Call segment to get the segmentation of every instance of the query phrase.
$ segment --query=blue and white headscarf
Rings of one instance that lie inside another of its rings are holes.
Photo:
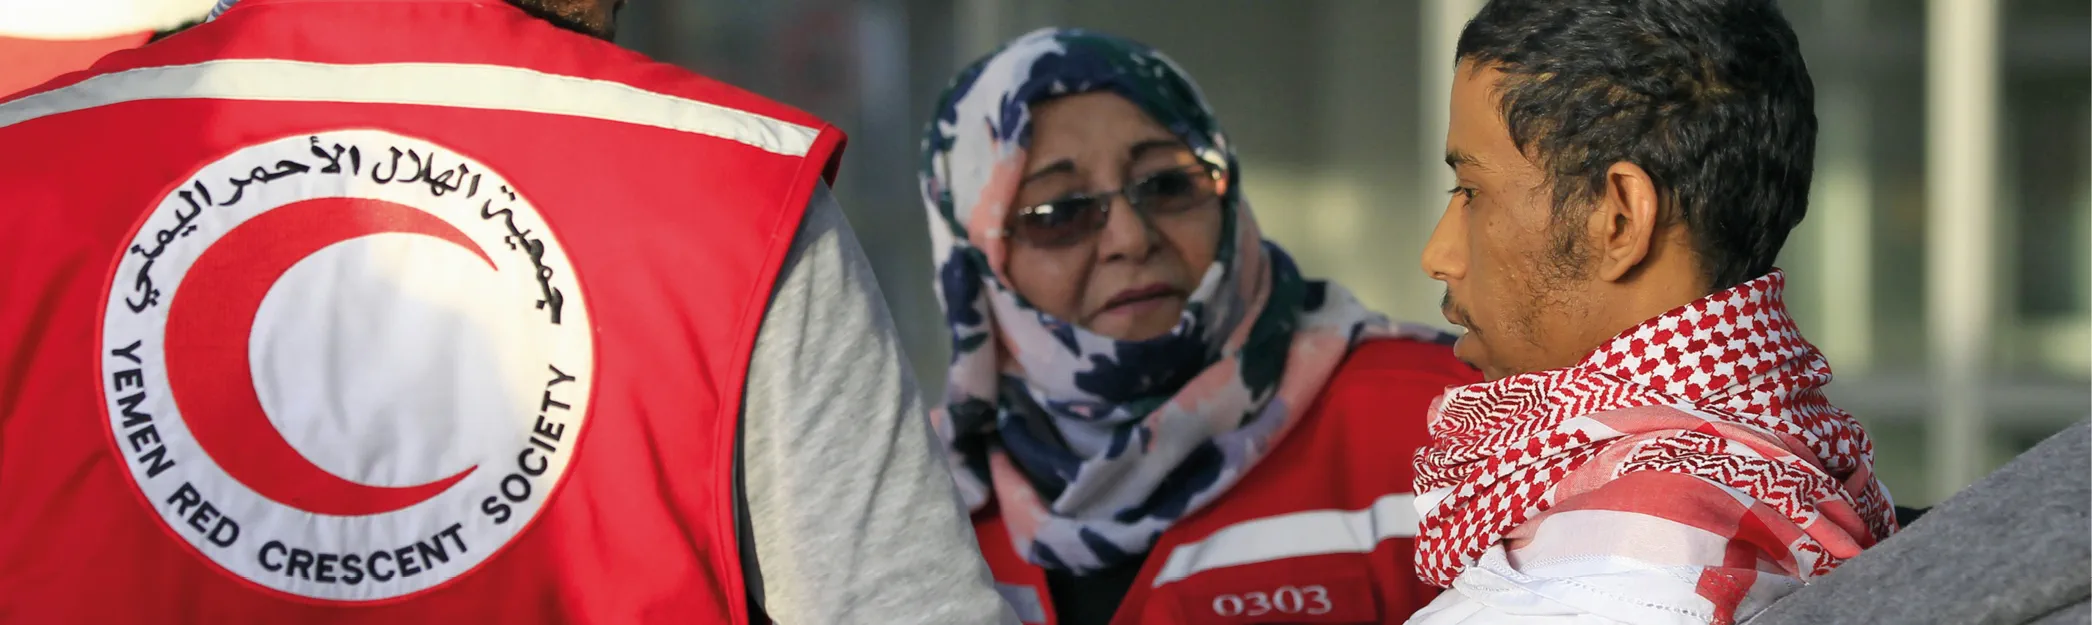
[[[925,141],[921,179],[938,269],[937,285],[952,334],[953,352],[944,404],[931,415],[965,499],[973,510],[996,501],[1018,552],[1042,567],[1084,574],[1143,555],[1166,529],[1227,491],[1295,425],[1352,345],[1367,335],[1441,336],[1435,329],[1406,325],[1396,329],[1338,285],[1303,279],[1286,253],[1263,239],[1240,189],[1240,172],[1233,151],[1193,82],[1162,54],[1130,40],[1078,29],[1043,29],[1021,37],[962,71],[942,97]],[[1182,140],[1198,158],[1225,172],[1222,241],[1173,332],[1145,341],[1115,341],[1049,315],[1026,303],[1004,280],[1004,240],[992,233],[1004,224],[1026,161],[1032,105],[1056,96],[1106,90],[1127,98]]]
[[[239,0],[217,0],[214,6],[207,16],[205,21],[210,21],[216,19],[235,4]]]

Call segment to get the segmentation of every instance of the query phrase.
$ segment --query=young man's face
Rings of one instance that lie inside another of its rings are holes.
[[[1579,244],[1585,220],[1571,217],[1558,226],[1553,219],[1554,194],[1542,170],[1515,146],[1499,108],[1496,87],[1503,74],[1495,69],[1463,63],[1455,73],[1446,154],[1458,184],[1425,250],[1422,265],[1427,274],[1447,285],[1443,311],[1448,321],[1468,329],[1455,348],[1457,356],[1482,370],[1488,379],[1573,365],[1589,346],[1579,344],[1588,321],[1589,264]]]

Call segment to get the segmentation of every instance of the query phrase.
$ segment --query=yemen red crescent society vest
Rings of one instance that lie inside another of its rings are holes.
[[[775,279],[810,198],[841,152],[842,135],[811,116],[543,22],[497,1],[246,0],[218,20],[11,97],[0,110],[0,623],[745,623],[747,610],[733,511],[735,434],[747,361]]]

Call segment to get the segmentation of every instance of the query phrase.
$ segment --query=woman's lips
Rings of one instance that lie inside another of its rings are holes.
[[[1098,315],[1113,314],[1139,314],[1169,305],[1172,299],[1182,297],[1182,292],[1166,285],[1158,285],[1125,290],[1121,292],[1106,303],[1105,307],[1099,311]]]

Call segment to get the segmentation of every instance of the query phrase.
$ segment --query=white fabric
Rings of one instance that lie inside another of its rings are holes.
[[[1454,580],[1453,586],[1411,617],[1409,625],[1479,625],[1483,624],[1546,625],[1705,625],[1715,622],[1715,605],[1697,592],[1704,567],[1691,564],[1664,566],[1633,558],[1595,554],[1561,558],[1524,557],[1553,551],[1577,539],[1559,536],[1535,538],[1536,545],[1509,551],[1502,542],[1492,547]],[[1803,585],[1795,578],[1762,571],[1735,613],[1735,622],[1743,622],[1778,599]],[[1567,525],[1603,531],[1599,536],[1616,534],[1616,529],[1604,529],[1602,519],[1583,519],[1594,523],[1571,522]],[[1687,536],[1699,530],[1681,527],[1674,530]],[[1641,522],[1664,522],[1658,518],[1644,516]],[[1713,543],[1722,539],[1701,531]]]
[[[1628,623],[1638,625],[1705,625],[1711,605],[1695,594],[1693,581],[1679,578],[1675,572],[1641,566],[1630,561],[1585,562],[1580,575],[1557,577],[1527,574],[1511,564],[1502,544],[1492,548],[1454,580],[1454,585],[1408,621],[1411,625],[1462,625],[1492,623],[1584,625]]]
[[[1514,536],[1530,536],[1532,540],[1524,542],[1510,554],[1526,571],[1541,568],[1555,574],[1577,574],[1571,568],[1577,561],[1591,561],[1602,556],[1632,559],[1648,566],[1703,568],[1711,562],[1723,562],[1732,540],[1718,533],[1677,523],[1661,517],[1633,512],[1599,509],[1577,509],[1549,515],[1544,522],[1520,529]]]
[[[1385,494],[1367,508],[1358,510],[1313,510],[1243,521],[1218,530],[1201,541],[1180,545],[1171,550],[1165,565],[1151,584],[1157,587],[1187,578],[1203,571],[1290,558],[1339,553],[1370,553],[1383,541],[1395,537],[1414,537],[1419,520],[1410,494]]]
[[[269,59],[226,59],[188,65],[141,68],[97,76],[66,87],[21,98],[0,107],[0,127],[62,113],[138,100],[186,98],[422,105],[526,112],[589,118],[642,125],[721,138],[787,156],[806,155],[819,132],[812,128],[705,102],[652,92],[619,83],[546,73],[528,69],[494,65],[428,63],[333,64]]]

